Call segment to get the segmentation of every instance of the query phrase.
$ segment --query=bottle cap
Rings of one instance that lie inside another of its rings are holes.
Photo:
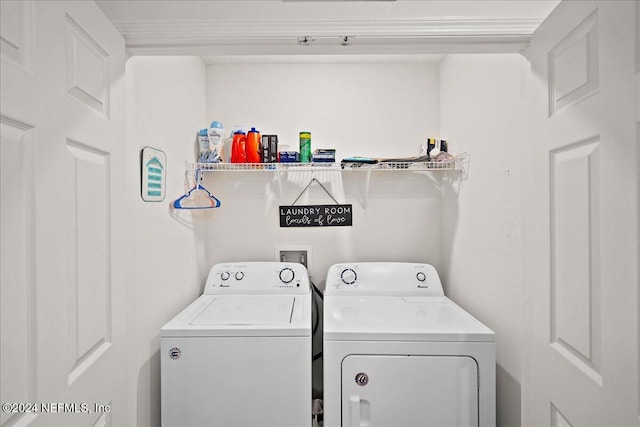
[[[198,134],[200,136],[207,136],[208,134],[208,130],[206,129],[201,129]]]
[[[210,126],[210,128],[218,128],[222,129],[223,127],[222,123],[221,123],[217,121],[213,121]]]
[[[254,127],[252,127],[250,131],[251,132],[260,132]]]

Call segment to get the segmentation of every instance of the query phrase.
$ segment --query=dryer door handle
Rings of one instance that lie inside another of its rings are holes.
[[[371,419],[370,414],[370,402],[365,399],[361,399],[361,397],[357,395],[351,395],[349,398],[349,422],[348,427],[366,427],[370,426]]]
[[[349,397],[349,427],[361,427],[361,420],[360,401],[360,397],[353,395]]]

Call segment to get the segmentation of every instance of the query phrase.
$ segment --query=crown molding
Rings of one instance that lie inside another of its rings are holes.
[[[369,20],[301,21],[257,21],[169,20],[113,22],[124,38],[128,50],[132,55],[193,54],[199,55],[288,54],[315,54],[430,53],[518,53],[528,45],[530,36],[541,23],[538,19],[451,19],[433,20]],[[300,37],[307,37],[308,43],[299,43]]]

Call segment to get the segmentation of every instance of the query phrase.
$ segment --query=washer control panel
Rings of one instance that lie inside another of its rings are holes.
[[[353,263],[335,264],[330,267],[327,275],[325,293],[327,295],[391,295],[414,296],[444,296],[443,288],[435,268],[429,264],[390,262],[365,262],[361,263]]]
[[[309,277],[306,269],[302,264],[275,262],[247,262],[243,263],[226,263],[213,265],[209,273],[205,287],[205,294],[245,293],[250,294],[260,294],[297,293],[304,294],[310,292]]]

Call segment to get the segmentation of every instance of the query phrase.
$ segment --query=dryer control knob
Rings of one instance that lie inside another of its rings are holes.
[[[228,280],[230,277],[230,273],[226,271],[221,273],[221,279],[224,281]]]
[[[242,280],[244,277],[244,273],[240,271],[238,271],[237,273],[236,271],[235,278],[237,280]]]
[[[279,276],[280,280],[284,283],[289,283],[293,281],[295,277],[295,273],[294,272],[291,268],[285,267],[280,271]]]
[[[341,279],[344,284],[350,285],[356,282],[357,278],[357,274],[356,273],[353,269],[347,268],[341,272]]]
[[[417,280],[421,282],[424,282],[426,280],[426,276],[425,273],[421,272],[418,272],[416,275]]]

